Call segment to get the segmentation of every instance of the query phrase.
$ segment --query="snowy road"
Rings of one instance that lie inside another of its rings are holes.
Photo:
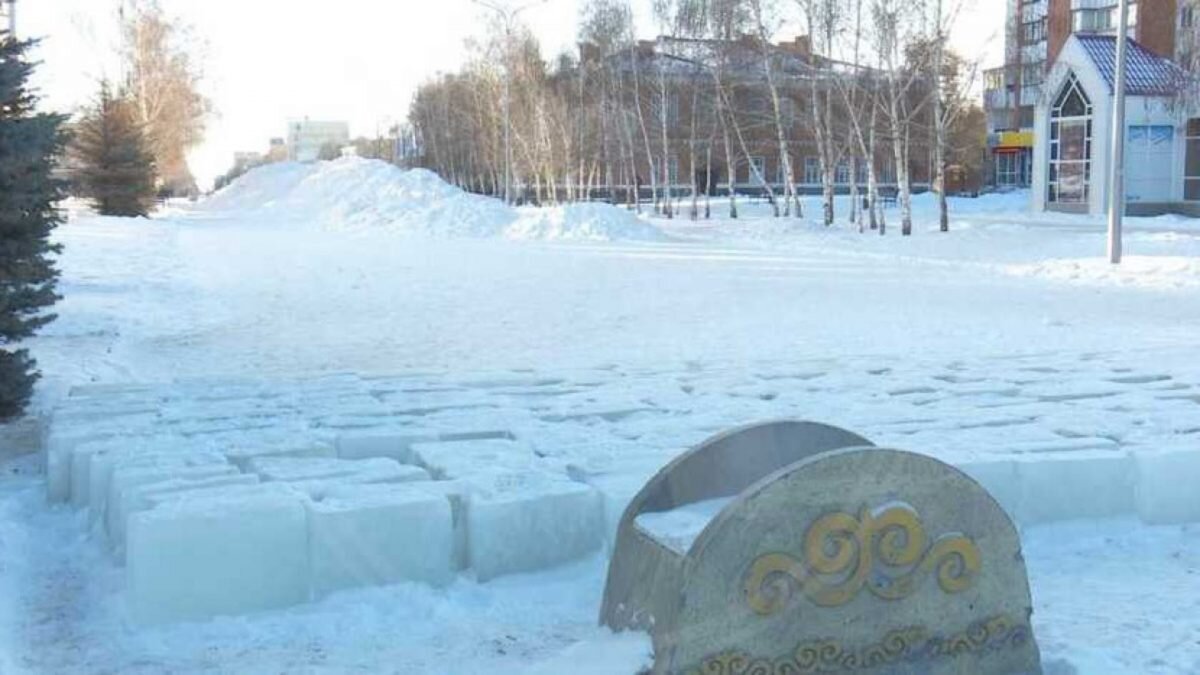
[[[48,373],[71,380],[154,380],[192,374],[270,374],[324,371],[395,372],[407,369],[561,368],[607,364],[675,366],[693,362],[818,358],[858,355],[953,359],[998,354],[1191,348],[1200,322],[1200,303],[1193,287],[1200,270],[1176,269],[1160,251],[1200,255],[1200,235],[1130,241],[1134,265],[1148,258],[1161,266],[1139,276],[1143,285],[1124,284],[1118,275],[1094,278],[1051,255],[1071,249],[1079,257],[1102,244],[1098,235],[1073,231],[961,231],[942,239],[924,233],[908,240],[811,231],[759,240],[708,240],[654,244],[543,244],[489,240],[417,240],[384,233],[333,233],[273,223],[192,217],[133,224],[103,219],[76,221],[62,230],[65,250],[62,316],[36,347]],[[704,236],[682,227],[679,236]],[[1143,287],[1148,279],[1166,287]]]
[[[929,452],[948,459],[1200,448],[1200,230],[1182,221],[1136,221],[1129,237],[1130,264],[1118,270],[1097,263],[1104,242],[1096,229],[1072,220],[1042,229],[988,213],[956,221],[952,234],[878,238],[757,218],[709,223],[659,223],[673,238],[653,243],[554,243],[476,239],[420,239],[385,231],[332,231],[292,220],[233,213],[181,212],[151,221],[81,218],[59,230],[64,245],[61,316],[32,347],[47,375],[43,405],[69,385],[93,382],[162,382],[181,377],[224,375],[277,379],[333,372],[406,376],[404,408],[432,425],[470,420],[514,430],[545,450],[635,485],[673,454],[715,431],[751,420],[794,415],[844,425],[882,443]],[[478,584],[464,579],[445,591],[403,586],[348,592],[293,610],[151,630],[128,629],[120,601],[121,573],[86,536],[77,515],[43,505],[39,478],[21,474],[0,480],[0,629],[16,639],[0,646],[0,664],[41,672],[511,672],[593,662],[615,652],[636,663],[643,643],[606,637],[594,626],[605,564],[599,557],[547,573]],[[1024,532],[1039,639],[1051,673],[1187,673],[1200,671],[1200,539],[1194,526],[1146,527],[1126,519],[1033,526]],[[29,473],[28,461],[4,469]]]

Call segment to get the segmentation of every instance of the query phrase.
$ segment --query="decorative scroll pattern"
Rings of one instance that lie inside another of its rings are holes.
[[[865,587],[874,595],[886,600],[896,600],[911,596],[928,576],[935,575],[939,586],[945,593],[958,593],[970,587],[979,572],[982,560],[979,550],[971,539],[960,533],[945,533],[930,543],[916,510],[905,502],[891,502],[873,510],[863,507],[858,518],[843,512],[830,513],[814,521],[807,531],[803,543],[803,561],[785,553],[769,553],[758,557],[749,568],[743,583],[747,604],[758,614],[771,615],[785,609],[797,587],[813,604],[824,607],[840,606],[849,602]]]
[[[839,672],[879,668],[900,663],[957,657],[967,653],[982,655],[986,652],[1022,646],[1031,639],[1031,630],[1025,622],[998,615],[972,625],[967,630],[947,636],[932,635],[922,626],[906,627],[888,632],[880,642],[857,648],[847,647],[832,639],[801,643],[790,655],[776,660],[753,657],[737,651],[727,651],[707,657],[700,666],[684,671],[689,675],[799,675],[812,673]]]

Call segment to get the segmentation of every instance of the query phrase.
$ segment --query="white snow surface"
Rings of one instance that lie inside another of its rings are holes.
[[[717,498],[683,505],[669,511],[641,513],[636,519],[636,524],[652,535],[656,539],[682,555],[687,553],[696,539],[713,518],[732,501],[732,498]]]
[[[1034,625],[1049,673],[1192,673],[1200,671],[1200,542],[1196,524],[1141,524],[1191,519],[1200,445],[1200,283],[1200,225],[1178,217],[1127,219],[1127,266],[1104,264],[1103,223],[1086,217],[1026,213],[1027,192],[952,201],[951,233],[937,233],[930,197],[917,197],[915,236],[900,238],[895,208],[887,210],[889,235],[861,234],[840,215],[836,227],[768,217],[766,204],[743,202],[738,220],[721,217],[724,202],[713,200],[713,220],[668,220],[603,208],[666,234],[632,241],[589,241],[593,226],[553,224],[587,221],[594,206],[519,210],[453,189],[430,175],[347,159],[321,165],[279,165],[257,170],[197,207],[174,206],[152,219],[98,218],[79,212],[55,236],[63,244],[60,318],[29,344],[45,373],[36,406],[50,410],[72,386],[147,383],[163,393],[161,417],[176,425],[217,425],[246,411],[222,408],[221,387],[263,391],[288,429],[340,429],[381,420],[414,439],[513,438],[544,468],[595,487],[610,525],[643,482],[675,454],[716,432],[754,420],[796,416],[845,426],[885,446],[918,450],[965,465],[1020,522],[1034,601]],[[631,673],[649,661],[645,635],[614,635],[595,626],[607,561],[603,552],[550,570],[480,581],[463,574],[445,589],[410,583],[337,592],[314,603],[250,615],[142,629],[130,622],[122,571],[88,532],[87,517],[64,506],[48,507],[35,457],[0,463],[0,672],[403,672],[407,673],[564,672]],[[1104,481],[1103,490],[1062,482],[1082,473]],[[120,433],[120,423],[103,419],[78,423]],[[1092,521],[1061,522],[1082,509]],[[806,214],[820,213],[816,199],[805,199]],[[601,226],[612,240],[626,228]],[[1168,465],[1148,453],[1170,453]]]
[[[207,212],[258,211],[265,217],[342,229],[386,228],[396,232],[444,237],[505,237],[514,239],[651,240],[664,238],[655,227],[624,210],[602,203],[574,204],[549,208],[510,208],[499,200],[468,193],[451,185],[425,169],[403,170],[382,161],[348,157],[326,162],[273,164],[253,169],[201,204],[200,209]]]

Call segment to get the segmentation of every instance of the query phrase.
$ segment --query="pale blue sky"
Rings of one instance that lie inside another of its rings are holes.
[[[415,87],[433,72],[452,69],[464,58],[463,40],[480,32],[482,11],[468,0],[342,0],[320,3],[306,0],[160,0],[165,9],[193,24],[197,35],[207,42],[206,87],[219,115],[210,121],[206,142],[189,159],[203,186],[231,165],[234,150],[264,150],[270,136],[283,136],[288,117],[348,119],[354,135],[374,135],[376,127],[403,118]],[[18,0],[22,34],[45,37],[38,80],[48,106],[69,110],[88,100],[101,76],[115,72],[113,52],[117,0]],[[966,0],[974,6],[959,19],[954,42],[961,51],[985,53],[989,62],[999,60],[1005,0]],[[526,13],[548,56],[573,45],[580,0],[550,0]],[[632,0],[640,15],[640,30],[649,37],[655,32],[649,13],[650,0]]]

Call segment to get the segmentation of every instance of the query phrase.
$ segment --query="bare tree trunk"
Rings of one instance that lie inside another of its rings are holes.
[[[728,192],[730,211],[730,218],[734,219],[738,218],[738,213],[735,189],[734,189],[736,166],[732,146],[729,128],[730,124],[728,117],[732,112],[726,109],[724,97],[721,93],[721,85],[719,80],[716,84],[716,101],[721,122],[726,162]]]
[[[743,133],[740,126],[735,121],[733,127],[739,147],[749,166],[753,175],[758,178],[767,193],[767,197],[773,209],[773,214],[775,218],[780,216],[779,206],[773,190],[765,177],[754,163],[749,161],[751,156]],[[726,101],[726,108],[732,110],[732,106],[728,105],[728,101]],[[718,95],[724,97],[723,89]]]
[[[858,224],[860,233],[863,229],[859,215],[860,207],[859,200],[858,177],[858,162],[857,157],[854,153],[850,153],[849,163],[850,175],[850,187],[849,191],[850,203],[850,220],[851,224]]]
[[[626,163],[627,174],[626,178],[627,184],[625,188],[627,202],[637,213],[641,214],[640,196],[638,188],[636,157],[636,145],[633,139],[632,123],[630,119],[630,114],[622,109],[620,116],[622,133],[620,137],[622,148],[623,159]],[[623,108],[625,104],[624,87],[624,77],[619,80],[620,92],[619,105]]]
[[[711,134],[709,141],[706,145],[706,168],[704,198],[704,216],[706,220],[711,218],[711,205],[712,179],[712,151],[713,139]]]
[[[663,214],[669,219],[673,218],[673,208],[671,198],[672,181],[670,175],[670,150],[668,134],[668,124],[670,115],[665,67],[665,60],[659,58],[660,118],[662,149],[661,167],[662,175],[662,183],[665,196],[663,207]]]
[[[647,161],[648,171],[650,178],[653,209],[657,212],[659,205],[659,196],[654,157],[647,125],[645,119],[640,92],[640,71],[638,63],[640,57],[635,48],[630,48],[634,93],[634,107],[644,146]]]
[[[698,196],[696,147],[697,113],[699,101],[699,87],[697,83],[697,78],[693,78],[691,83],[692,95],[689,126],[688,154],[691,191],[690,219],[694,221],[698,219]]]
[[[910,179],[906,148],[907,142],[907,128],[901,129],[902,123],[900,108],[900,95],[894,83],[895,74],[889,74],[889,78],[892,82],[889,88],[889,119],[893,150],[897,188],[897,197],[901,212],[901,235],[910,236],[912,232]]]
[[[943,104],[942,74],[944,51],[944,37],[942,31],[942,0],[937,0],[935,7],[936,30],[935,34],[933,78],[933,93],[935,132],[935,175],[934,180],[936,185],[939,216],[939,231],[949,232],[948,209],[946,194],[945,169],[946,131],[947,122]]]
[[[873,230],[882,228],[877,218],[878,198],[878,178],[875,159],[877,147],[876,138],[877,112],[876,101],[872,100],[867,144],[868,194],[869,227]]]
[[[833,185],[833,176],[832,155],[830,151],[831,141],[828,137],[828,129],[822,114],[819,99],[819,91],[816,78],[810,78],[810,106],[813,118],[813,128],[815,132],[822,180],[823,222],[826,227],[832,225],[834,216],[832,203]]]
[[[758,33],[757,38],[761,48],[761,61],[772,106],[773,120],[783,180],[784,202],[783,215],[790,217],[792,203],[796,193],[794,176],[783,118],[783,112],[772,60],[771,32],[768,28],[766,14],[769,10],[759,1],[751,3]],[[775,215],[779,217],[779,208],[772,197]],[[772,190],[768,186],[768,192],[773,197]],[[797,216],[803,215],[798,212]]]

